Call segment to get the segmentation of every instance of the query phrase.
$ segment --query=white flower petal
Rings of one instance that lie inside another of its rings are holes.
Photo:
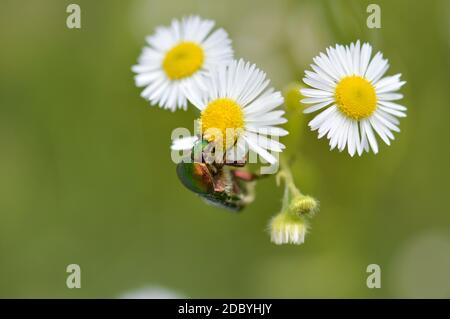
[[[315,89],[310,89],[304,88],[302,89],[301,90],[301,94],[308,97],[332,97],[333,95],[333,93],[326,91],[319,90]]]
[[[278,127],[272,126],[263,126],[255,125],[257,126],[250,125],[246,125],[246,130],[260,134],[275,136],[285,136],[289,134],[289,132],[284,129]]]
[[[247,115],[258,113],[258,114],[268,112],[274,109],[283,104],[284,99],[280,92],[273,92],[273,89],[269,89],[266,93],[262,94],[261,96],[257,98],[251,103],[244,108],[244,113]]]
[[[384,142],[388,145],[390,145],[390,141],[385,131],[378,121],[373,117],[368,120],[370,121],[371,125]]]
[[[391,108],[386,107],[381,105],[379,105],[378,108],[386,112],[398,117],[406,117],[406,114],[400,111],[395,110]]]
[[[367,120],[362,120],[361,122],[364,127],[365,132],[370,146],[375,154],[379,153],[378,152],[378,145],[375,137],[373,133],[372,128],[369,121]]]
[[[389,85],[393,83],[399,82],[399,81],[401,74],[397,74],[393,76],[387,76],[375,83],[374,84],[376,90],[381,89],[387,85]]]
[[[323,102],[328,101],[333,102],[333,99],[329,97],[325,97],[323,98],[305,98],[300,101],[301,103],[306,104],[314,104]]]
[[[327,91],[333,93],[335,88],[325,82],[321,82],[317,80],[311,78],[305,77],[304,79],[303,77],[303,82],[308,85],[314,88],[321,90]]]
[[[198,137],[196,136],[188,136],[190,137],[185,137],[178,139],[173,140],[173,142],[171,148],[173,150],[188,150],[193,148],[195,144],[198,140]]]
[[[322,112],[318,115],[312,120],[310,121],[308,125],[312,128],[320,126],[320,125],[326,118],[328,116],[332,113],[337,110],[337,106],[335,105],[332,106]]]
[[[402,82],[398,82],[387,85],[382,88],[376,90],[377,94],[385,93],[399,90],[406,82],[404,81],[400,81]]]
[[[372,50],[371,44],[365,43],[362,45],[360,59],[360,69],[359,74],[362,76],[364,76],[366,72],[370,61]]]
[[[378,101],[392,101],[396,100],[403,99],[403,95],[398,93],[384,93],[382,94],[378,94],[377,97]]]
[[[373,116],[375,117],[388,128],[391,130],[398,132],[400,132],[400,130],[397,125],[394,124],[387,119],[378,111],[376,111]]]
[[[256,122],[273,120],[278,119],[285,114],[285,111],[281,110],[275,110],[277,111],[273,111],[265,113],[257,113],[251,114],[246,117],[246,122]]]
[[[392,102],[386,101],[378,101],[378,105],[379,104],[385,107],[400,111],[406,111],[407,109],[407,108],[403,106]]]
[[[314,112],[323,108],[327,106],[332,103],[332,100],[327,100],[329,101],[322,102],[309,107],[302,112],[306,114]]]
[[[357,121],[352,120],[351,123],[348,133],[348,141],[347,139],[348,151],[352,158],[355,153],[357,145],[357,133],[358,135],[357,128]]]
[[[328,133],[331,128],[332,128],[335,121],[339,115],[339,111],[336,110],[326,117],[324,121],[317,127],[311,127],[312,130],[314,130],[318,128],[318,136],[319,140],[321,138]]]
[[[246,134],[245,135],[258,145],[263,148],[269,150],[277,152],[282,152],[283,149],[285,149],[285,146],[281,143],[276,140],[267,138],[266,136],[262,135],[258,135],[254,133],[250,132],[246,132]]]
[[[258,154],[268,162],[271,164],[275,164],[277,161],[277,159],[271,154],[267,151],[261,147],[251,139],[244,135],[244,139],[247,141],[249,148]]]

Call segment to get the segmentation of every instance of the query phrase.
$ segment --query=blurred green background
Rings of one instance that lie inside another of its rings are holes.
[[[115,298],[137,289],[163,287],[185,297],[339,297],[450,297],[450,184],[448,127],[450,112],[450,1],[376,1],[381,7],[382,29],[368,29],[366,25],[368,1],[272,1],[250,0],[204,1],[186,0],[86,1],[1,1],[0,18],[0,297],[108,297]],[[306,129],[306,120],[301,113],[288,125],[301,126],[301,140],[287,146],[300,157],[293,167],[298,186],[321,201],[321,212],[313,219],[311,232],[302,246],[276,246],[270,243],[266,228],[269,218],[279,210],[282,190],[276,187],[272,177],[258,183],[256,201],[241,214],[236,215],[206,205],[178,182],[169,149],[171,132],[174,127],[190,126],[197,113],[193,109],[173,113],[149,106],[139,95],[130,68],[136,61],[147,35],[157,26],[187,14],[196,14],[213,19],[231,35],[236,55],[256,63],[266,71],[277,89],[300,79],[316,54],[328,46],[360,39],[369,42],[390,60],[389,74],[402,73],[407,85],[402,89],[409,116],[401,121],[401,132],[390,147],[382,146],[379,155],[366,154],[361,158],[350,158],[347,153],[330,152],[327,140],[317,140],[317,134]],[[374,262],[382,268],[382,288],[369,290],[366,285],[366,267]],[[66,28],[66,6],[72,2],[81,5],[81,30]],[[72,263],[80,264],[82,289],[66,288],[66,266]]]

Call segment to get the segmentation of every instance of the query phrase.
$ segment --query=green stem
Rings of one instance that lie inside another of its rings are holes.
[[[295,197],[296,196],[302,196],[302,194],[298,188],[296,186],[294,182],[293,176],[288,164],[283,156],[281,156],[280,161],[280,171],[278,174],[277,179],[279,183],[279,179],[283,178],[285,183],[285,193],[289,190],[291,194]]]

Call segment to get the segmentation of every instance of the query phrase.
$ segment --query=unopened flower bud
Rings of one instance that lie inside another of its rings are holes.
[[[304,87],[299,83],[295,82],[291,83],[285,87],[283,91],[283,95],[285,99],[285,104],[287,111],[300,111],[300,109],[302,105],[300,101],[303,97],[300,92],[300,89]]]
[[[293,214],[297,214],[301,216],[306,216],[311,217],[318,211],[319,205],[317,201],[312,197],[310,196],[300,195],[295,197],[294,197],[291,201],[288,208],[289,212]]]

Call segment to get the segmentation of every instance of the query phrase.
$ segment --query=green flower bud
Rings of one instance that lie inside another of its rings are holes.
[[[287,112],[288,111],[293,111],[300,112],[302,109],[302,105],[299,101],[303,98],[300,92],[301,87],[303,86],[298,83],[290,83],[290,84],[286,86],[283,90],[283,95],[285,99],[285,104]]]
[[[319,208],[319,204],[318,203],[313,197],[305,195],[298,195],[292,199],[289,205],[288,210],[290,213],[299,215],[300,216],[306,216],[311,217],[317,212]]]

